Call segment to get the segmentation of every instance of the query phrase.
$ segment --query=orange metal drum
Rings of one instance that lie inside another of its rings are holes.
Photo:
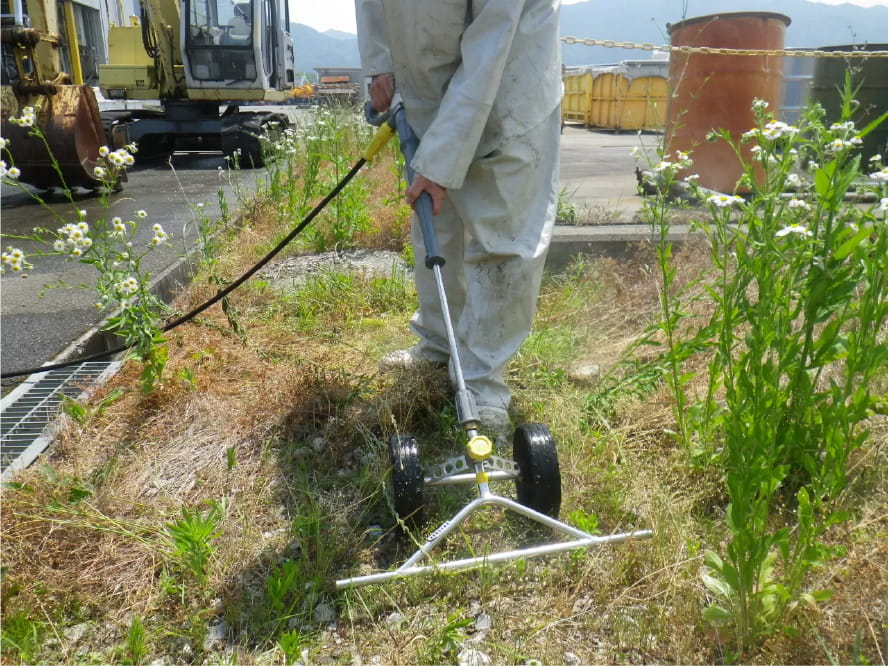
[[[770,109],[776,113],[780,106],[782,90],[782,57],[770,55],[726,55],[671,52],[669,76],[670,96],[668,105],[665,144],[668,159],[674,158],[676,151],[688,152],[695,163],[689,172],[698,174],[700,186],[723,192],[734,192],[742,172],[741,163],[733,151],[724,141],[708,142],[705,137],[715,128],[728,130],[735,141],[755,124],[751,106],[755,98],[767,101]],[[784,46],[785,31],[790,22],[789,17],[777,13],[751,12],[747,13],[729,13],[691,18],[669,27],[672,46],[708,47],[762,50],[781,50]]]

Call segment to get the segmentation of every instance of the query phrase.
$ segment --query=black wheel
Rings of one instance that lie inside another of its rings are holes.
[[[539,423],[527,423],[516,428],[513,438],[513,458],[518,467],[518,477],[516,481],[516,489],[519,503],[551,517],[557,517],[560,508],[561,496],[561,478],[555,442],[548,427]]]
[[[396,515],[408,525],[418,525],[421,521],[423,510],[423,497],[424,477],[420,462],[416,438],[411,435],[394,435],[390,441],[391,479],[393,502]]]

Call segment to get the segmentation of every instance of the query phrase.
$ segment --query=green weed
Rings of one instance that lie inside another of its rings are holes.
[[[191,577],[200,591],[204,591],[207,583],[209,563],[216,549],[214,542],[221,534],[221,523],[224,517],[225,509],[224,503],[212,501],[205,513],[199,510],[191,511],[182,506],[182,517],[171,523],[166,523],[166,534],[171,556],[174,562]]]
[[[126,635],[125,652],[126,663],[137,666],[144,660],[148,653],[148,648],[146,640],[146,633],[144,625],[138,617],[134,616],[133,617]]]
[[[467,637],[466,630],[472,623],[472,619],[463,617],[461,611],[457,611],[448,615],[444,624],[428,638],[421,654],[420,663],[449,663],[455,658]]]
[[[27,664],[35,663],[40,653],[44,628],[43,624],[31,618],[25,610],[18,610],[10,613],[4,613],[3,621],[0,625],[0,642],[4,655],[12,655],[18,658],[20,663]]]

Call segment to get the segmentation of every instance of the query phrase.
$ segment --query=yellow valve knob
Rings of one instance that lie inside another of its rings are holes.
[[[395,134],[395,129],[385,122],[377,131],[371,143],[367,148],[362,157],[369,162],[375,157]]]
[[[491,440],[484,436],[477,435],[470,440],[467,445],[467,453],[470,458],[475,461],[482,461],[487,459],[492,455],[493,447]]]

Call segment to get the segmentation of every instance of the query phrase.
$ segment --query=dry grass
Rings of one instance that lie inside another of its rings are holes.
[[[375,369],[381,352],[411,343],[405,326],[414,303],[405,301],[398,312],[355,312],[332,302],[308,326],[295,317],[295,303],[266,288],[246,287],[232,296],[247,338],[234,335],[218,305],[169,335],[170,360],[161,386],[149,397],[139,396],[137,367],[131,362],[93,398],[98,401],[118,387],[126,394],[84,425],[68,421],[47,456],[2,492],[3,613],[22,613],[41,626],[37,661],[123,662],[130,618],[140,617],[148,629],[146,663],[163,656],[165,663],[284,663],[275,643],[286,630],[301,631],[313,663],[454,663],[447,638],[478,648],[498,663],[631,662],[711,663],[722,658],[721,639],[700,617],[707,600],[700,578],[703,547],[718,547],[727,534],[721,520],[725,502],[717,469],[693,467],[664,431],[674,424],[666,390],[615,400],[606,416],[588,411],[590,392],[552,371],[578,357],[615,367],[657,310],[657,284],[646,248],[629,261],[597,259],[546,281],[537,328],[564,336],[524,350],[510,370],[517,411],[524,420],[547,422],[558,439],[564,495],[561,515],[594,514],[603,533],[651,527],[654,539],[453,575],[432,576],[336,593],[330,584],[337,578],[390,568],[414,549],[398,538],[385,490],[388,438],[409,431],[419,436],[424,461],[435,462],[457,454],[449,386],[442,376],[380,376]],[[810,585],[834,589],[834,597],[816,608],[798,608],[790,619],[796,635],[778,633],[750,660],[760,663],[849,662],[858,629],[869,661],[885,663],[883,635],[888,589],[888,463],[888,428],[882,419],[874,421],[869,445],[856,457],[847,498],[853,517],[828,535],[843,550],[817,570]],[[198,510],[206,501],[225,502],[226,512],[206,588],[172,595],[163,580],[174,573],[164,527],[185,507]],[[477,515],[447,543],[443,555],[456,556],[547,538],[516,517],[495,512]],[[248,266],[278,227],[264,203],[249,210],[250,223],[220,269],[232,277]],[[370,173],[373,215],[386,223],[372,246],[398,250],[404,238],[404,211],[383,200],[392,186],[384,167]],[[290,595],[291,618],[271,617],[266,582],[290,559],[302,576]],[[450,516],[470,492],[430,493],[428,510],[433,524]],[[199,279],[175,304],[183,312],[211,294],[213,289]],[[704,253],[690,249],[680,258],[686,281],[700,269]],[[224,639],[205,645],[201,627],[224,620]],[[85,636],[71,639],[65,629],[86,623]],[[4,649],[3,663],[17,663],[16,651]]]

